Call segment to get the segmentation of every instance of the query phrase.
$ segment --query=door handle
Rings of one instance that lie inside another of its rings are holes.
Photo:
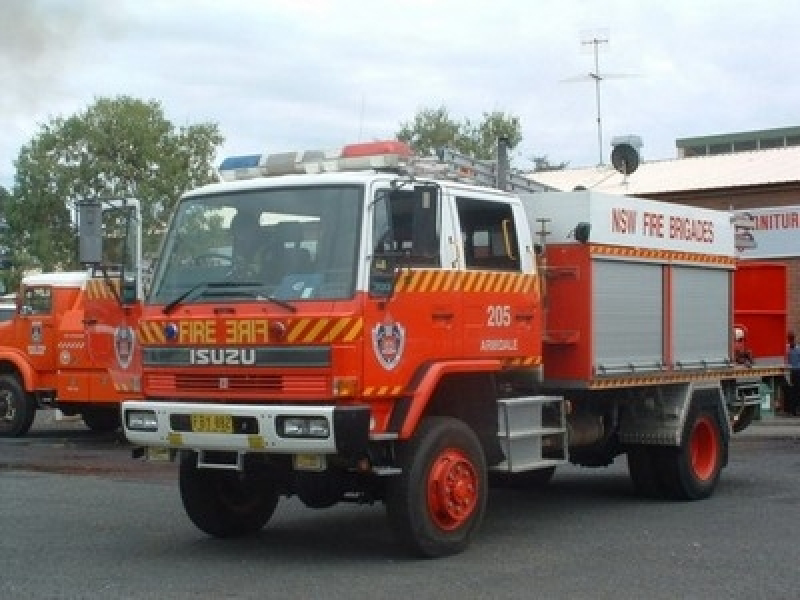
[[[454,312],[450,311],[441,311],[437,310],[432,312],[432,316],[433,320],[442,321],[451,321],[454,317]]]

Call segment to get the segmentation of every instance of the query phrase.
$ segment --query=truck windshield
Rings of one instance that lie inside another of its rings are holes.
[[[332,185],[250,190],[230,193],[190,196],[181,201],[166,234],[158,266],[154,274],[149,302],[166,305],[196,286],[208,282],[230,282],[225,298],[252,300],[256,292],[264,297],[292,302],[307,299],[345,299],[353,296],[355,285],[356,263],[364,188],[355,185],[337,186]],[[188,294],[184,302],[219,302],[218,295]]]

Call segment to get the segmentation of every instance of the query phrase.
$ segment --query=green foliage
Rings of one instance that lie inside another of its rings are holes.
[[[45,271],[76,267],[76,229],[72,219],[76,205],[83,200],[119,198],[138,198],[142,204],[143,220],[143,249],[146,254],[152,254],[157,250],[167,219],[180,195],[187,190],[215,180],[212,162],[215,151],[223,140],[216,123],[203,123],[177,127],[167,120],[160,103],[121,96],[114,98],[99,98],[85,111],[67,118],[57,117],[44,124],[36,136],[22,148],[16,163],[15,185],[7,212],[7,217],[19,256],[19,263],[28,267],[37,266]]]
[[[518,117],[498,111],[484,112],[480,123],[466,118],[460,123],[451,118],[446,107],[442,106],[438,108],[426,108],[419,111],[411,122],[401,123],[401,128],[396,135],[398,140],[404,141],[410,145],[415,154],[426,156],[435,154],[437,148],[448,147],[478,159],[491,159],[495,158],[498,137],[505,136],[509,141],[509,149],[515,148],[522,139],[520,122]]]

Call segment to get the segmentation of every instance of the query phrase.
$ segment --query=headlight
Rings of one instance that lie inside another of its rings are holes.
[[[154,411],[142,410],[130,410],[126,412],[126,425],[128,429],[139,431],[156,431],[158,428],[158,422]]]
[[[277,423],[278,427],[278,434],[282,437],[307,438],[326,438],[330,436],[330,427],[327,418],[323,417],[301,417],[284,417],[279,419]]]

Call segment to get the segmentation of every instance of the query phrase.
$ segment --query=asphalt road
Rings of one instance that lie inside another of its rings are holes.
[[[624,459],[607,469],[590,470],[567,467],[559,470],[550,485],[540,492],[492,490],[484,525],[467,553],[434,561],[408,559],[393,543],[381,506],[342,506],[315,512],[292,500],[283,500],[270,524],[255,538],[223,541],[209,538],[194,528],[182,512],[175,479],[176,467],[148,465],[129,459],[129,447],[118,435],[94,436],[78,422],[38,425],[27,438],[0,441],[0,598],[324,598],[328,600],[359,598],[650,598],[799,598],[800,571],[795,567],[800,526],[800,423],[788,420],[755,427],[734,439],[729,465],[714,496],[704,502],[676,503],[643,500],[633,495]]]

